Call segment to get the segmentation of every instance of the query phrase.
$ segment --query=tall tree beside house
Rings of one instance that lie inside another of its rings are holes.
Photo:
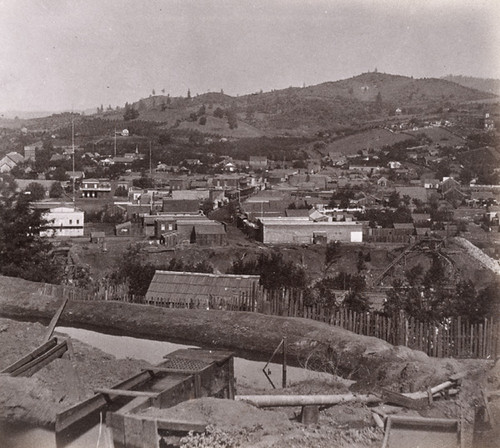
[[[51,186],[51,187],[49,191],[49,196],[52,198],[59,198],[63,196],[64,190],[60,182],[54,182]]]
[[[45,198],[46,191],[44,187],[39,183],[35,182],[31,182],[25,189],[23,193],[26,195],[29,195],[30,201],[37,201]]]
[[[52,283],[59,283],[61,276],[61,270],[58,264],[50,255],[52,245],[47,238],[40,237],[40,232],[47,228],[47,221],[43,219],[40,211],[31,208],[29,195],[21,193],[16,193],[14,182],[2,176],[0,180],[0,275],[19,277],[32,281]]]

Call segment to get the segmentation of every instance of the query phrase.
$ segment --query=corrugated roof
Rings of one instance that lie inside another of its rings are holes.
[[[253,289],[258,287],[260,277],[255,275],[241,275],[219,274],[196,273],[167,271],[156,271],[146,295],[147,300],[160,298],[173,302],[183,302],[192,299],[229,298],[238,297],[243,293],[251,293]]]

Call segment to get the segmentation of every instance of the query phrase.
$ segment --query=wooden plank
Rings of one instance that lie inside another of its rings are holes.
[[[207,424],[203,422],[189,421],[183,421],[175,420],[177,421],[170,420],[156,419],[158,430],[172,431],[187,432],[191,431],[201,433],[205,431]]]
[[[97,394],[56,415],[56,420],[55,427],[56,433],[61,432],[80,420],[95,412],[100,410],[108,404],[108,402],[102,394]],[[151,375],[147,372],[142,372],[114,386],[114,388],[121,389],[130,389],[139,385],[151,379]],[[114,400],[112,396],[110,400]]]
[[[138,448],[144,448],[143,441],[143,425],[140,419],[130,415],[125,415],[124,418],[125,447]]]
[[[392,422],[392,427],[395,427],[399,425],[410,425],[415,427],[432,428],[446,428],[450,429],[457,428],[458,430],[459,421],[455,419],[435,418],[428,418],[412,416],[390,416],[389,418]]]
[[[60,317],[63,312],[66,305],[69,299],[67,296],[66,300],[65,298],[62,303],[53,317],[49,325],[46,333],[43,339],[43,342],[47,342],[51,337]]]
[[[9,366],[0,372],[3,373],[10,373],[14,371],[20,367],[35,359],[35,358],[51,349],[53,347],[57,345],[57,338],[52,338],[52,339],[43,344],[25,356]]]
[[[97,388],[99,389],[95,389],[95,392],[107,395],[115,396],[138,397],[157,397],[159,393],[142,391],[138,391],[125,389],[101,388]]]
[[[186,369],[167,368],[165,367],[152,367],[150,368],[145,368],[141,370],[146,371],[148,371],[154,373],[173,373],[185,375],[192,375],[196,374],[200,372],[200,370]]]
[[[389,439],[390,434],[392,425],[392,418],[389,417],[387,420],[384,437],[382,445],[382,448],[386,448],[388,447]]]
[[[393,391],[387,389],[382,387],[382,393],[384,402],[396,404],[407,408],[412,409],[420,410],[425,409],[427,405],[426,402],[419,399],[414,399]]]
[[[143,437],[142,442],[144,448],[159,448],[158,430],[156,420],[151,421],[149,420],[142,420],[142,431]]]
[[[51,362],[55,359],[60,357],[66,352],[68,347],[65,340],[52,348],[48,351],[42,354],[35,359],[12,372],[10,376],[25,376],[27,377],[32,375]]]

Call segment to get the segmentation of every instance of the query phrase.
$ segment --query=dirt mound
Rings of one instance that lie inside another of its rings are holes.
[[[212,398],[203,398],[185,402],[168,409],[148,408],[140,414],[175,421],[193,421],[208,424],[206,432],[201,435],[190,435],[182,440],[183,446],[187,448],[202,446],[238,446],[243,448],[258,447],[264,448],[307,447],[329,447],[333,446],[363,448],[379,446],[383,433],[373,427],[370,410],[362,405],[353,405],[337,407],[333,410],[321,413],[320,424],[309,427],[292,420],[281,410],[263,410],[246,403]]]
[[[33,378],[16,378],[5,376],[0,376],[0,419],[12,422],[21,421],[41,426],[50,426],[55,420],[55,414],[63,408],[54,400],[52,391],[45,387],[41,381]]]
[[[292,425],[286,415],[280,412],[263,410],[246,403],[237,401],[212,398],[200,398],[183,402],[171,408],[165,409],[149,408],[142,413],[148,416],[177,421],[194,421],[217,427],[221,430],[231,432],[236,428],[252,432],[256,431],[269,432],[280,432],[282,433],[291,429]]]
[[[0,419],[11,421],[24,421],[43,426],[50,426],[54,423],[56,413],[74,405],[79,401],[93,395],[96,388],[108,387],[138,372],[147,365],[145,362],[126,359],[117,360],[112,356],[74,340],[73,346],[74,354],[70,360],[66,353],[63,358],[56,359],[29,378],[14,378],[0,374]],[[41,344],[46,327],[38,323],[18,322],[0,318],[0,345],[2,352],[0,359],[0,371]]]

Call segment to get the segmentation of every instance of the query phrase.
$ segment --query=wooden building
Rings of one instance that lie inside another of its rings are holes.
[[[145,296],[145,303],[155,305],[178,308],[194,308],[217,309],[244,310],[255,311],[257,307],[257,302],[261,295],[261,287],[259,286],[260,276],[252,275],[239,275],[181,272],[164,271],[157,270]]]

